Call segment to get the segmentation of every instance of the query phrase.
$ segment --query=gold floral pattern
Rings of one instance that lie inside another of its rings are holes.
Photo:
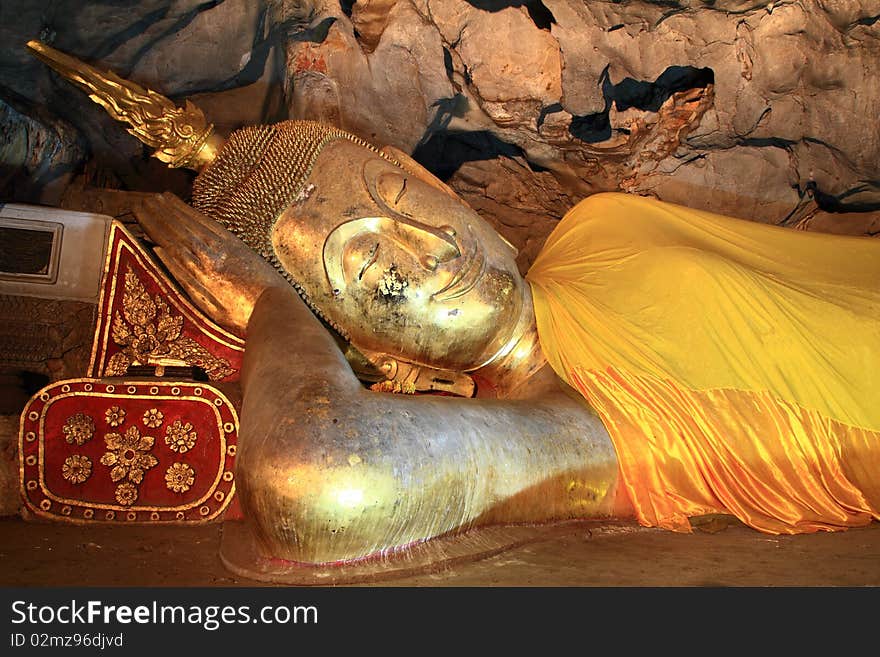
[[[165,442],[173,451],[183,454],[193,448],[197,439],[197,435],[193,428],[192,424],[188,422],[185,423],[180,420],[177,420],[166,429]]]
[[[405,382],[402,384],[398,381],[384,380],[384,381],[372,384],[370,390],[381,392],[389,392],[399,394],[416,394],[416,385],[410,382]]]
[[[154,408],[145,412],[143,416],[143,424],[149,428],[158,428],[163,422],[164,418],[164,414],[156,408]]]
[[[89,416],[83,413],[77,413],[67,419],[62,429],[67,443],[75,443],[81,446],[93,437],[95,430],[95,425],[93,419]]]
[[[105,419],[108,425],[115,428],[124,423],[126,414],[125,410],[117,406],[112,406],[105,411]]]
[[[191,338],[182,335],[183,316],[173,316],[168,305],[158,294],[151,296],[129,266],[125,275],[122,312],[114,314],[111,333],[114,343],[123,349],[111,357],[105,369],[104,376],[124,376],[131,365],[149,365],[159,363],[164,359],[178,360],[203,369],[211,380],[220,380],[237,372],[225,359],[213,355],[203,346]]]
[[[62,466],[62,476],[68,481],[74,484],[79,484],[85,482],[91,474],[92,470],[92,463],[90,458],[84,455],[76,454],[68,457]]]
[[[130,483],[123,483],[116,487],[115,497],[117,501],[124,506],[129,506],[135,502],[138,496],[138,490],[136,486]]]
[[[173,463],[167,470],[165,475],[166,485],[168,489],[176,493],[183,493],[189,490],[194,483],[195,473],[193,469],[190,465],[183,463]]]
[[[140,436],[137,426],[130,426],[124,435],[117,433],[110,433],[105,436],[105,443],[108,451],[101,457],[101,463],[106,466],[112,467],[111,478],[115,483],[127,477],[130,482],[141,483],[145,471],[157,465],[158,461],[154,455],[147,453],[152,449],[155,439],[149,436]]]

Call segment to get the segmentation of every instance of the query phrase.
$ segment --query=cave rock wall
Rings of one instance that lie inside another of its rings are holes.
[[[140,3],[9,0],[0,5],[0,37],[13,46],[0,55],[1,148],[6,200],[60,199],[61,173],[87,175],[89,184],[138,191],[169,189],[185,195],[192,176],[165,168],[98,109],[28,55],[22,45],[33,37],[173,97],[194,99],[223,132],[251,123],[303,118],[330,121],[378,144],[392,144],[410,153],[456,189],[521,249],[520,264],[525,269],[556,222],[575,201],[601,190],[624,190],[768,223],[840,233],[873,234],[880,230],[880,75],[880,7],[876,0],[798,0],[762,2],[743,0],[343,0],[151,0]]]

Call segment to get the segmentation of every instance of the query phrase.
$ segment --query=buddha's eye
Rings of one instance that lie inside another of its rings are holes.
[[[376,243],[371,249],[366,258],[360,270],[357,279],[361,281],[365,273],[370,266],[375,263],[378,257],[379,243]]]
[[[377,191],[382,201],[388,206],[400,211],[397,207],[400,202],[404,197],[407,191],[407,178],[396,173],[384,173],[377,178],[376,185]]]

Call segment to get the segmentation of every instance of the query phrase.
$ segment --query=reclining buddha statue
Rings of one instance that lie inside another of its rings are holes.
[[[376,147],[334,126],[305,121],[246,127],[220,140],[194,107],[177,108],[159,96],[32,41],[30,48],[124,121],[167,162],[197,170],[189,205],[167,193],[145,201],[135,213],[161,261],[198,306],[215,321],[246,336],[236,480],[251,552],[223,554],[229,566],[242,573],[270,578],[261,564],[342,564],[390,553],[477,527],[574,519],[634,518],[643,525],[689,532],[693,517],[722,513],[768,533],[800,533],[863,526],[880,517],[880,244],[871,238],[810,233],[713,214],[630,194],[600,193],[582,200],[560,221],[525,277],[517,271],[514,248],[447,186],[401,151]],[[166,122],[162,139],[144,136],[146,119]]]

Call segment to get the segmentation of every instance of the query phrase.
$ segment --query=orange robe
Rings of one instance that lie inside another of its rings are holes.
[[[573,208],[556,227],[527,275],[533,291],[540,342],[555,372],[579,390],[604,421],[617,450],[622,480],[642,524],[688,532],[690,516],[728,512],[758,530],[773,533],[799,533],[864,525],[880,517],[880,240],[804,232],[726,217],[627,194],[607,193],[591,196]]]

